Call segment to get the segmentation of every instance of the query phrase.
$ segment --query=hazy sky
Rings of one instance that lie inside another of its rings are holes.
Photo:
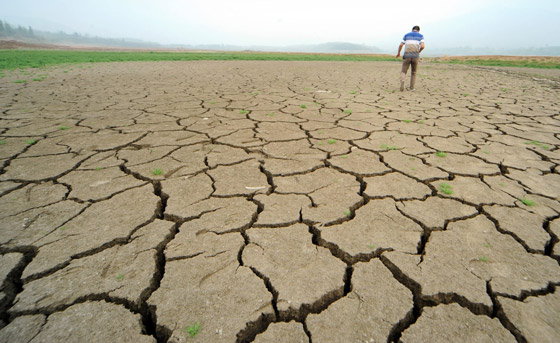
[[[443,48],[464,46],[509,48],[524,47],[560,46],[560,0],[460,0],[424,1],[398,0],[389,1],[361,0],[339,1],[293,0],[102,0],[88,1],[72,0],[0,0],[0,18],[14,24],[30,25],[37,29],[56,30],[116,38],[135,38],[163,43],[194,44],[266,45],[278,46],[342,41],[395,49],[403,35],[414,25],[419,25],[425,37],[427,47]]]

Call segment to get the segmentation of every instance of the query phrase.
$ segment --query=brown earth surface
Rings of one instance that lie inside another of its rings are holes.
[[[554,82],[518,73],[440,64],[421,64],[416,92],[398,92],[399,62],[308,62],[198,61],[192,62],[115,63],[54,67],[25,74],[16,70],[0,80],[0,342],[464,342],[560,342],[560,106],[560,91]],[[28,80],[38,74],[47,75],[41,82]]]

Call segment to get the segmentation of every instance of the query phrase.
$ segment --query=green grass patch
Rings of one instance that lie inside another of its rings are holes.
[[[351,211],[347,210],[345,210],[344,213],[346,216],[351,216]]]
[[[347,109],[343,111],[345,112],[343,113],[347,114],[351,114],[353,112],[349,109]]]
[[[437,151],[436,154],[436,156],[441,157],[446,157],[447,155],[448,154],[442,151]]]
[[[117,280],[121,281],[124,277],[124,276],[122,273],[116,276]]]
[[[153,51],[131,52],[85,51],[41,50],[0,50],[0,70],[11,70],[19,68],[40,68],[45,66],[61,64],[71,64],[105,62],[144,61],[182,61],[205,60],[270,60],[293,61],[398,61],[392,56],[381,56],[350,54],[345,54],[277,53],[235,52],[169,52]]]
[[[523,204],[530,207],[535,205],[536,203],[536,202],[527,198],[523,198],[519,199]]]
[[[245,110],[240,110],[240,114],[246,114],[249,113]]]
[[[412,121],[413,120],[406,119],[402,121],[406,123],[411,123]]]
[[[163,174],[163,170],[161,168],[157,168],[153,170],[152,173],[154,175],[159,176],[157,175],[161,175]]]
[[[525,144],[530,145],[534,145],[542,148],[546,150],[548,150],[550,147],[547,145],[534,140],[529,141],[525,142]]]
[[[333,138],[327,140],[328,145],[329,144],[335,144],[337,142],[336,139],[331,139]]]
[[[195,337],[199,332],[201,328],[201,324],[197,323],[193,323],[195,324],[188,326],[185,328],[185,332],[189,334],[191,337]]]
[[[453,192],[451,185],[442,182],[439,186],[439,190],[443,193],[449,195],[451,195]]]
[[[60,126],[59,129],[62,130],[67,130],[70,128],[67,126]]]
[[[467,65],[493,66],[502,67],[516,67],[531,68],[554,69],[560,69],[560,63],[553,61],[536,61],[528,59],[512,60],[486,59],[472,58],[474,59],[457,59],[445,60],[441,61],[435,60],[432,62],[437,63],[462,64]]]
[[[392,145],[382,144],[380,145],[381,149],[392,150],[396,150],[399,148],[397,147]]]
[[[306,105],[302,105],[300,106],[302,109],[306,109],[308,107]]]
[[[28,81],[26,80],[17,80],[13,81],[13,83],[25,83]]]
[[[483,262],[488,262],[488,259],[486,257],[482,256],[478,258],[480,259],[479,260]]]
[[[25,143],[29,145],[36,143],[36,140],[30,139],[31,140],[26,140]]]

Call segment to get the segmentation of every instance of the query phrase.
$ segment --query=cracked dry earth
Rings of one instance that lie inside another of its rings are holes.
[[[435,64],[421,65],[417,92],[396,92],[400,64],[393,62],[196,62],[118,63],[53,68],[44,82],[15,83],[16,73],[1,79],[0,156],[1,251],[0,342],[556,342],[560,341],[560,120],[558,84],[526,75]]]

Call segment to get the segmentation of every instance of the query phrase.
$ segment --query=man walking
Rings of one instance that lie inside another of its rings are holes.
[[[423,35],[419,33],[420,29],[419,26],[414,26],[411,31],[404,36],[402,41],[399,46],[396,58],[399,58],[403,46],[405,47],[402,65],[400,85],[400,90],[404,92],[404,87],[406,76],[409,66],[411,66],[411,73],[410,90],[414,91],[418,63],[421,51],[424,50],[424,39]]]

